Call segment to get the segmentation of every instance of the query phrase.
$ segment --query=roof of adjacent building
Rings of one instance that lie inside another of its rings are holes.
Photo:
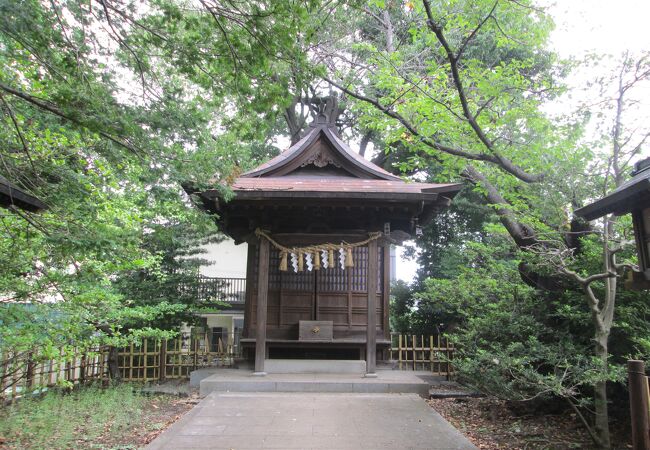
[[[622,215],[630,212],[635,209],[643,207],[650,207],[650,157],[636,163],[632,178],[604,197],[575,211],[575,214],[587,220],[593,220],[608,214]]]
[[[47,208],[47,205],[36,197],[28,193],[9,181],[4,177],[0,175],[0,206],[7,208],[13,206],[32,212],[36,212]]]

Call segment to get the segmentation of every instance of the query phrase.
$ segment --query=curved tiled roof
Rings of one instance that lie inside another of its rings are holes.
[[[231,187],[236,191],[262,191],[307,192],[352,192],[393,193],[428,193],[454,191],[460,185],[456,184],[410,183],[400,180],[386,180],[364,179],[349,177],[297,177],[238,178]]]

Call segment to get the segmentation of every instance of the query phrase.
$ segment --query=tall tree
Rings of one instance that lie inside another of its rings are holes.
[[[281,106],[290,101],[291,68],[299,68],[303,60],[301,44],[309,38],[294,39],[301,33],[310,33],[309,13],[318,2],[262,1],[249,3],[106,0],[88,3],[63,0],[0,1],[0,174],[44,201],[50,208],[41,215],[4,210],[0,214],[0,289],[2,330],[0,344],[18,351],[39,350],[44,358],[61,348],[106,343],[120,344],[145,335],[160,337],[189,310],[190,300],[174,293],[173,285],[196,276],[196,264],[181,257],[192,255],[194,246],[217,231],[209,219],[194,209],[179,183],[186,181],[202,184],[226,181],[257,159],[276,152],[268,133]]]
[[[532,1],[508,1],[504,0],[433,2],[424,1],[404,3],[371,1],[364,10],[375,22],[377,32],[369,37],[361,33],[322,46],[316,54],[324,72],[323,78],[343,92],[362,116],[360,122],[383,138],[390,151],[398,144],[408,150],[397,159],[397,167],[405,171],[423,172],[445,182],[460,176],[467,180],[499,219],[502,228],[487,227],[491,233],[506,232],[516,247],[526,251],[542,249],[553,251],[558,242],[574,255],[582,250],[580,237],[595,231],[586,224],[572,217],[572,211],[593,196],[602,178],[591,172],[602,156],[579,140],[587,115],[564,118],[550,117],[544,107],[566,91],[561,79],[568,67],[547,48],[547,39],[553,24],[547,14]],[[577,278],[569,272],[548,271],[524,257],[519,267],[523,281],[539,289],[554,291],[558,295],[567,290],[583,289],[586,281],[606,280],[611,298],[617,289],[610,259],[603,259],[603,272],[580,273]],[[598,343],[594,354],[606,361],[605,342],[614,312],[613,302],[600,301],[591,296],[587,303],[599,311],[593,317]],[[600,381],[595,382],[597,444],[605,449],[610,446],[607,424],[606,403],[603,399],[607,368],[603,365]],[[630,158],[638,154],[644,143],[645,139],[631,146]],[[623,181],[623,171],[612,176]],[[607,158],[612,167],[621,163]]]

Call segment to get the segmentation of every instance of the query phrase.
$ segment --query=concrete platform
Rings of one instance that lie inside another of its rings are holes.
[[[445,449],[474,450],[474,445],[415,394],[319,394],[297,393],[222,393],[214,392],[205,398],[189,412],[146,447],[150,450],[217,449],[326,449],[331,450],[358,449],[418,449],[441,450]]]
[[[435,377],[429,372],[382,370],[377,370],[377,378],[366,378],[359,374],[269,374],[263,377],[253,376],[253,371],[237,369],[217,369],[212,372],[205,373],[206,377],[200,380],[200,395],[205,396],[213,392],[308,392],[331,393],[414,393],[424,397],[428,397],[430,386],[444,381],[444,377]]]

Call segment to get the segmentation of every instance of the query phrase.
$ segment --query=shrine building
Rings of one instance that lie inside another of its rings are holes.
[[[265,375],[269,360],[364,360],[366,377],[375,375],[377,359],[386,359],[390,345],[389,312],[390,245],[399,244],[412,237],[442,209],[447,207],[461,188],[461,184],[438,184],[410,182],[388,172],[363,158],[342,141],[334,124],[322,114],[307,129],[300,141],[273,159],[238,177],[230,186],[235,196],[226,202],[220,189],[215,188],[197,192],[202,207],[214,215],[222,231],[239,243],[248,242],[247,276],[243,335],[240,341],[250,359],[255,361],[255,374]]]

